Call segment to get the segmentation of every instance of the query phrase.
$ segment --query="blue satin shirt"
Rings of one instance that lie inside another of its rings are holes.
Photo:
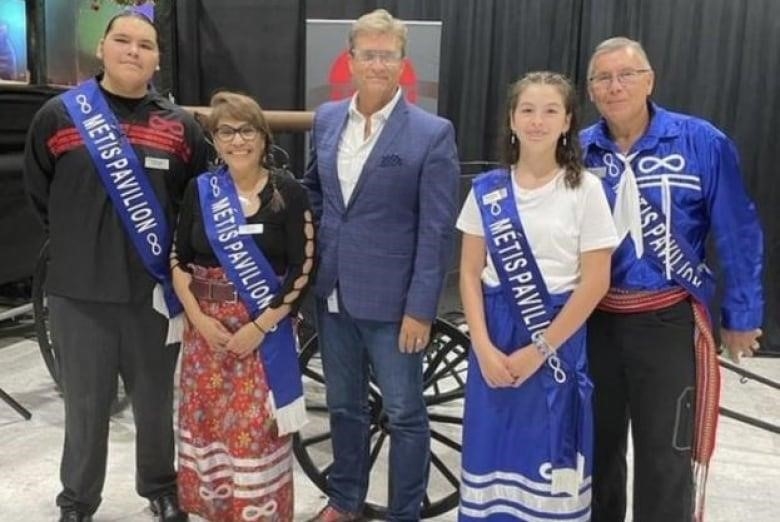
[[[650,104],[651,120],[647,130],[626,155],[636,154],[631,161],[640,192],[657,209],[671,210],[669,218],[674,235],[686,240],[702,260],[706,259],[705,244],[709,233],[713,236],[724,284],[722,307],[722,325],[732,330],[748,330],[761,327],[764,303],[761,282],[763,259],[763,236],[755,206],[745,191],[741,175],[738,155],[734,143],[723,133],[708,122],[698,118],[665,110],[654,104]],[[625,165],[614,155],[620,151],[610,137],[606,123],[603,119],[580,133],[586,168],[601,177],[610,205],[614,208],[617,186]],[[633,242],[627,235],[613,254],[612,287],[630,290],[657,290],[671,287],[675,285],[645,257],[637,259]]]

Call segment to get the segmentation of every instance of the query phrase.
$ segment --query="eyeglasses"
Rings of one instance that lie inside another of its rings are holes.
[[[255,139],[258,134],[258,129],[250,125],[246,125],[236,128],[226,125],[221,125],[215,130],[214,135],[217,139],[223,142],[232,142],[237,133],[241,137],[243,141],[251,141]]]
[[[590,83],[595,87],[601,89],[607,89],[612,83],[613,79],[616,79],[620,85],[625,86],[634,84],[639,80],[641,75],[651,71],[651,69],[647,68],[645,69],[629,69],[621,71],[615,74],[608,73],[598,74],[589,78]]]
[[[377,60],[383,65],[394,64],[398,62],[402,59],[403,55],[400,51],[385,51],[362,49],[358,50],[352,48],[351,53],[352,57],[359,62],[367,64]]]

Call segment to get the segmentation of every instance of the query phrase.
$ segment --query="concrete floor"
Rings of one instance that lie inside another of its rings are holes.
[[[26,421],[0,400],[0,522],[34,522],[57,520],[58,513],[53,500],[59,489],[58,468],[62,439],[63,413],[62,403],[42,362],[29,321],[0,321],[0,386],[33,413],[32,420]],[[706,521],[711,522],[777,522],[780,518],[780,436],[722,417],[716,454],[710,473]],[[133,481],[133,424],[129,412],[123,411],[112,419],[109,464],[103,502],[95,521],[143,521],[152,519],[144,500],[135,495]],[[774,424],[780,424],[780,395],[778,391],[753,382],[741,383],[735,374],[724,370],[723,406]],[[326,499],[302,471],[295,467],[296,520],[303,520],[314,514]],[[780,359],[747,360],[743,367],[780,382]],[[381,501],[387,443],[380,452],[370,497]],[[444,467],[458,475],[458,454],[437,442],[436,448]],[[449,486],[441,471],[436,470],[428,491],[434,499],[447,494]],[[322,388],[312,380],[306,383],[307,402],[321,400]],[[310,454],[315,461],[328,458],[326,442],[310,446]],[[325,420],[316,416],[305,431],[310,436],[322,431]],[[458,430],[446,422],[437,429],[453,440],[459,440]],[[438,407],[437,414],[459,415],[460,405],[456,403]],[[432,520],[449,521],[457,519],[454,510]]]

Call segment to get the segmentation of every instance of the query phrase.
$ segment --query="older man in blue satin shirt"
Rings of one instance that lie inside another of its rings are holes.
[[[724,280],[721,319],[721,342],[733,358],[751,355],[759,346],[764,302],[761,285],[763,238],[755,206],[746,194],[734,143],[722,132],[704,120],[666,110],[650,101],[655,74],[640,43],[620,36],[600,43],[592,56],[588,72],[588,93],[603,118],[581,134],[586,166],[601,176],[622,242],[613,255],[611,290],[588,322],[589,364],[594,383],[595,448],[592,517],[593,522],[624,521],[626,508],[626,449],[629,420],[634,444],[634,519],[644,522],[688,521],[702,516],[707,466],[713,451],[718,410],[719,374],[708,309],[716,281],[705,263],[707,237],[714,239]]]

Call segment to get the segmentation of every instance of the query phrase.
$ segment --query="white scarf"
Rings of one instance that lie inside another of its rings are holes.
[[[620,242],[628,233],[633,241],[637,258],[641,258],[643,254],[643,241],[640,210],[640,196],[635,174],[630,162],[638,153],[636,152],[627,156],[618,153],[614,154],[625,166],[616,189],[617,195],[613,215]]]

